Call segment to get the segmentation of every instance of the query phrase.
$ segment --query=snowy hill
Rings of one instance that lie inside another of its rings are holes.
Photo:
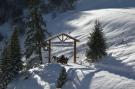
[[[48,21],[51,23],[48,23],[49,29],[57,31],[56,28],[59,30],[59,29],[62,31],[71,32],[70,35],[73,35],[71,36],[75,37],[80,40],[80,43],[78,43],[78,52],[82,55],[77,55],[79,56],[81,60],[86,58],[84,56],[85,52],[86,44],[89,34],[92,30],[93,25],[95,20],[99,20],[101,23],[104,29],[104,32],[106,36],[107,42],[109,49],[108,51],[111,53],[110,51],[115,51],[112,49],[121,49],[123,46],[123,50],[121,51],[113,52],[113,55],[115,55],[119,54],[118,58],[119,57],[128,56],[135,53],[134,52],[133,50],[131,52],[131,48],[132,49],[134,49],[133,44],[134,46],[135,36],[135,28],[134,26],[135,22],[134,17],[134,13],[135,9],[134,8],[130,9],[102,9],[98,10],[74,12],[75,11],[68,12],[55,19],[55,21]],[[54,48],[54,53],[59,53],[68,52],[67,54],[71,55],[72,50],[70,49],[72,48],[65,48],[65,50],[63,50],[60,52],[61,49],[55,50]],[[126,47],[130,49],[128,50],[128,49],[123,52],[123,51]],[[127,60],[126,62],[133,60],[134,59],[129,59],[131,60]],[[123,54],[126,54],[122,56],[119,56]],[[59,23],[56,22],[60,21],[59,22]],[[50,25],[53,24],[53,26]],[[130,57],[126,57],[128,58]]]
[[[104,32],[106,36],[108,47],[108,57],[107,57],[100,63],[93,66],[95,67],[89,68],[79,68],[75,65],[73,64],[74,68],[68,68],[68,74],[71,78],[64,86],[62,89],[93,89],[134,89],[135,85],[134,83],[135,77],[134,75],[135,71],[135,61],[134,57],[135,53],[134,54],[135,46],[135,38],[135,25],[134,27],[135,21],[134,19],[135,15],[135,8],[130,8],[135,6],[132,4],[135,3],[135,1],[131,1],[132,3],[131,5],[129,0],[120,1],[116,0],[117,4],[114,0],[102,0],[98,1],[94,0],[95,6],[90,6],[91,4],[94,5],[90,0],[81,1],[81,0],[78,3],[76,10],[67,12],[67,13],[62,14],[54,20],[53,21],[49,20],[48,19],[48,24],[49,28],[53,31],[64,31],[77,38],[78,39],[80,39],[80,43],[78,45],[78,62],[82,60],[81,64],[85,58],[85,54],[86,44],[89,34],[92,30],[93,25],[95,20],[99,20],[104,28]],[[60,55],[64,53],[65,53],[65,55],[70,57],[71,60],[72,58],[72,52],[73,52],[71,48],[62,48],[62,52],[61,49],[57,49],[56,51],[54,48],[54,54],[56,55]],[[107,6],[105,5],[110,2],[111,3]],[[130,6],[125,6],[127,3]],[[124,7],[125,8],[120,8],[120,7]],[[69,61],[72,62],[72,60]],[[85,62],[84,65],[86,65]]]
[[[70,11],[60,14],[57,18],[53,19],[49,15],[45,16],[45,18],[47,22],[48,30],[54,33],[55,34],[60,32],[64,32],[68,33],[72,36],[75,37],[81,41],[77,45],[78,58],[77,60],[79,64],[83,64],[83,66],[82,65],[72,64],[72,62],[73,54],[72,56],[73,51],[71,47],[69,48],[54,48],[52,51],[54,55],[58,56],[62,54],[66,55],[67,56],[71,59],[69,62],[69,66],[64,66],[67,70],[68,75],[70,79],[67,82],[63,87],[62,89],[134,89],[135,85],[135,31],[135,10],[134,5],[135,7],[135,1],[133,0],[78,0],[77,5],[75,10]],[[106,58],[105,57],[101,63],[93,64],[89,67],[84,66],[85,64],[86,65],[84,60],[86,59],[85,55],[86,47],[86,43],[89,35],[92,31],[93,25],[94,27],[94,22],[95,20],[99,20],[104,28],[104,32],[106,37],[108,48],[107,53],[108,51],[108,55]],[[20,87],[19,89],[24,89]],[[43,89],[47,89],[45,88],[40,88]],[[20,85],[15,85],[18,86]],[[37,89],[39,88],[34,88]]]

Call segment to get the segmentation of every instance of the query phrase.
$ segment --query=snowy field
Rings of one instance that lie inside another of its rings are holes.
[[[73,64],[73,55],[73,51],[72,47],[59,48],[55,48],[51,51],[54,53],[52,54],[57,56],[64,54],[64,55],[69,57],[70,58],[69,62],[67,66],[64,66],[67,70],[69,80],[65,84],[62,89],[135,89],[135,10],[134,5],[135,7],[135,1],[133,0],[116,0],[116,4],[113,0],[94,0],[92,5],[90,0],[78,0],[77,6],[76,6],[75,10],[69,11],[65,13],[61,13],[57,18],[53,19],[51,19],[50,15],[45,16],[46,22],[47,22],[48,30],[49,31],[53,32],[54,34],[62,32],[68,33],[70,35],[80,40],[80,43],[77,43],[77,55],[78,59],[77,60],[78,64]],[[95,20],[99,20],[104,30],[103,30],[105,34],[108,47],[108,56],[104,58],[102,62],[94,64],[91,64],[88,68],[88,64],[84,61],[86,59],[85,54],[86,48],[86,43],[89,35],[92,31],[92,29],[94,25]],[[55,83],[54,79],[53,82],[49,82],[46,78],[52,79],[49,76],[48,78],[49,72],[46,75],[46,69],[42,68],[36,69],[31,69],[30,71],[32,74],[29,80],[17,80],[12,83],[11,84],[9,89],[52,89],[50,86]],[[52,66],[52,70],[56,71],[53,76],[57,76],[57,75],[59,68],[55,67]],[[1,32],[4,27],[8,30],[8,25],[1,27],[0,26],[0,30]],[[48,88],[45,87],[47,86]]]

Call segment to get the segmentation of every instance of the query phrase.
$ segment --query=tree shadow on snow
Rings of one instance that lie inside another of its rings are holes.
[[[95,74],[96,73],[102,70],[98,69],[100,70],[95,70],[88,68],[72,68],[67,71],[69,75],[68,74],[69,78],[68,82],[72,84],[72,88],[70,89],[89,89],[90,86],[89,86],[91,82],[93,77]],[[90,71],[90,73],[86,74],[88,73],[84,73],[84,71]],[[80,78],[81,76],[82,78],[83,79]],[[79,73],[74,73],[77,72]]]
[[[134,79],[135,81],[135,77],[133,69],[131,66],[128,66],[122,62],[122,60],[117,59],[119,58],[114,57],[111,55],[107,56],[106,58],[104,58],[102,62],[96,64],[95,66],[98,70],[99,69],[103,71],[107,71],[114,74],[118,75],[122,77],[125,77],[130,79]]]
[[[90,89],[90,85],[92,81],[93,76],[94,78],[95,73],[102,71],[99,69],[98,70],[91,72],[85,75],[85,79],[84,77],[83,79],[80,84],[82,84],[75,89]]]

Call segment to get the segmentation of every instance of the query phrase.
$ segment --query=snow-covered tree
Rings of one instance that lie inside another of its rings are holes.
[[[33,6],[30,6],[30,18],[27,24],[26,34],[25,45],[26,50],[25,55],[26,53],[26,58],[30,58],[33,54],[37,54],[39,57],[40,62],[41,60],[41,65],[42,63],[42,59],[41,46],[42,42],[43,44],[44,39],[46,39],[45,33],[49,33],[48,32],[46,28],[46,24],[43,20],[43,19],[39,6],[40,8],[40,4],[39,4],[35,2],[39,2],[37,0],[33,0],[33,4],[30,4]]]
[[[106,47],[107,49],[106,44],[104,36],[103,31],[101,24],[97,21],[95,21],[95,25],[93,31],[92,35],[91,33],[89,39],[87,43],[88,47],[88,49],[86,53],[87,59],[88,61],[93,62],[99,61],[99,59],[106,55]]]

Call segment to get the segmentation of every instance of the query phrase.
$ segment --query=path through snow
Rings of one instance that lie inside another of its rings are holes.
[[[127,72],[124,70],[122,70],[114,66],[112,67],[107,66],[109,65],[103,64],[99,63],[101,64],[99,64],[94,67],[87,67],[76,64],[70,64],[67,66],[64,67],[68,70],[67,71],[69,79],[65,85],[64,85],[62,89],[134,89],[135,85],[134,86],[135,80],[135,76],[133,75],[131,76],[130,74],[128,75],[129,72]]]

